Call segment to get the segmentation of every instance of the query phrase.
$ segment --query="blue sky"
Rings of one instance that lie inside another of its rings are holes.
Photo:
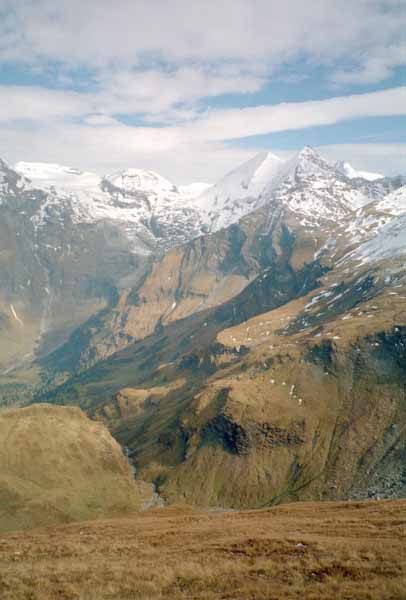
[[[392,174],[406,171],[406,2],[399,0],[314,0],[310,4],[297,0],[219,0],[214,3],[198,0],[97,0],[0,0],[0,155],[9,162],[28,160],[58,162],[105,173],[132,166],[155,169],[179,184],[197,180],[213,181],[257,152],[267,148],[285,157],[307,144],[318,147],[329,160],[348,159],[355,167]]]

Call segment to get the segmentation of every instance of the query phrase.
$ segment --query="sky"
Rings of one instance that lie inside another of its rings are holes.
[[[0,0],[0,157],[12,164],[19,160],[54,162],[104,174],[131,167],[153,169],[178,184],[199,181],[213,182],[257,152],[268,149],[285,158],[306,145],[313,145],[329,160],[346,159],[355,167],[392,175],[406,172],[406,0],[180,0]]]

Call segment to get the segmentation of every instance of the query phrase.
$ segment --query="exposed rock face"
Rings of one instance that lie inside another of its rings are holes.
[[[54,213],[50,209],[44,222],[38,224],[35,220],[49,200],[49,193],[27,189],[19,192],[17,196],[6,194],[0,207],[0,315],[2,324],[0,334],[0,363],[5,371],[17,363],[28,363],[37,355],[44,354],[67,339],[69,333],[93,314],[103,310],[113,302],[117,293],[118,281],[131,273],[135,281],[145,268],[145,260],[130,251],[128,240],[110,223],[78,224],[73,222],[68,212],[62,214]]]
[[[401,192],[392,192],[404,184],[403,178],[382,178],[375,181],[347,177],[337,165],[331,165],[308,146],[286,163],[269,153],[262,153],[195,197],[188,187],[181,189],[155,172],[132,169],[104,177],[61,166],[36,163],[17,163],[18,172],[0,163],[0,186],[0,371],[8,373],[26,369],[34,360],[61,346],[73,332],[77,350],[69,369],[86,368],[152,332],[156,326],[222,303],[240,292],[272,259],[264,244],[274,229],[284,223],[288,231],[301,231],[302,247],[296,254],[296,262],[312,261],[316,252],[338,256],[349,243],[361,243],[374,236],[377,230],[399,212]],[[255,209],[256,215],[240,225],[237,221]],[[216,235],[199,237],[205,231]],[[279,253],[274,243],[271,251]]]
[[[222,304],[236,296],[260,274],[266,279],[266,269],[274,269],[277,263],[288,279],[292,273],[315,261],[320,261],[329,269],[351,250],[360,252],[378,239],[377,235],[393,226],[398,214],[394,206],[399,204],[391,191],[403,182],[383,178],[373,182],[362,179],[349,179],[307,146],[303,151],[285,163],[262,156],[236,171],[195,199],[193,205],[207,226],[214,233],[196,238],[169,251],[151,265],[132,287],[123,286],[117,300],[110,310],[103,312],[97,320],[92,319],[72,338],[70,347],[75,346],[73,362],[66,359],[73,355],[68,346],[61,349],[60,353],[50,358],[49,365],[63,371],[87,368],[133,342],[153,334],[156,328]],[[241,210],[227,213],[232,222],[250,208],[259,207],[238,222],[216,232],[219,222],[211,216],[224,213],[223,200],[230,207],[235,199]],[[255,204],[238,204],[250,188],[261,191]],[[210,219],[206,220],[207,206],[211,207]],[[282,258],[288,256],[291,248],[291,254],[284,264]],[[242,180],[251,182],[244,187]]]
[[[371,335],[360,339],[348,331],[349,339],[318,345],[308,333],[279,341],[271,353],[263,343],[233,363],[217,364],[211,375],[199,378],[196,367],[183,371],[187,384],[163,397],[146,390],[143,410],[130,418],[116,414],[115,434],[134,448],[134,455],[142,477],[150,478],[158,484],[161,493],[171,502],[180,497],[200,505],[239,507],[257,507],[290,500],[319,498],[334,499],[406,496],[405,462],[406,438],[404,433],[405,411],[405,363],[402,358],[403,333],[392,331]],[[103,406],[95,411],[109,422]],[[170,371],[165,369],[159,376],[169,376]],[[334,329],[339,325],[338,321],[329,325]],[[269,354],[273,354],[274,362],[269,362]],[[106,409],[110,404],[106,398]]]
[[[164,326],[224,304],[238,298],[233,304],[233,318],[227,308],[224,318],[219,307],[218,320],[244,320],[258,311],[275,306],[299,294],[312,285],[324,269],[315,261],[303,266],[303,248],[313,243],[313,235],[297,237],[291,233],[281,218],[275,217],[270,223],[266,209],[260,209],[237,224],[209,236],[201,237],[171,251],[153,265],[150,273],[139,286],[130,292],[123,291],[114,309],[106,313],[97,321],[91,320],[64,346],[44,363],[49,368],[63,372],[90,366],[133,341],[145,338]]]
[[[406,494],[404,471],[405,374],[404,347],[406,274],[403,262],[388,264],[386,257],[365,261],[342,249],[334,267],[328,255],[302,265],[299,258],[307,238],[302,229],[290,230],[280,220],[258,246],[258,229],[246,224],[263,223],[261,210],[239,224],[243,231],[231,234],[244,241],[235,272],[251,264],[265,264],[261,248],[267,248],[268,263],[242,290],[225,302],[177,320],[169,319],[148,336],[49,394],[53,401],[79,403],[111,425],[114,434],[133,450],[140,476],[154,481],[169,501],[179,498],[201,505],[241,507],[261,506],[294,499],[399,496]],[[126,402],[120,390],[126,387]]]
[[[406,283],[403,200],[404,179],[351,179],[308,147],[295,157],[277,167],[265,157],[203,193],[196,205],[216,198],[221,205],[244,211],[244,190],[262,190],[254,202],[246,204],[255,210],[224,229],[215,230],[219,222],[206,209],[199,213],[211,233],[192,239],[137,269],[137,280],[127,275],[111,302],[77,329],[63,345],[37,362],[43,378],[43,387],[34,391],[36,400],[79,405],[98,418],[103,419],[120,442],[131,449],[139,476],[155,483],[164,497],[209,506],[253,507],[297,499],[404,495],[405,402],[404,345]],[[269,166],[273,176],[267,182],[258,175],[258,170]],[[24,317],[13,302],[15,328]],[[233,185],[238,189],[237,205],[231,199]],[[124,177],[108,185],[130,185]],[[136,188],[140,184],[138,175],[129,177]]]
[[[78,408],[58,407],[46,405],[34,405],[30,407],[0,412],[0,531],[22,529],[64,522],[110,516],[139,510],[143,503],[153,498],[151,486],[133,481],[130,467],[120,447],[102,424],[90,421]]]
[[[0,374],[26,368],[36,357],[45,355],[66,341],[71,333],[90,318],[99,319],[106,309],[115,306],[122,286],[129,289],[143,279],[153,258],[169,248],[185,242],[201,233],[204,228],[196,210],[187,206],[191,194],[179,192],[175,186],[155,173],[133,169],[103,178],[93,174],[54,165],[18,163],[19,173],[0,161]],[[119,335],[115,338],[113,350],[119,349],[123,337]]]
[[[276,446],[294,446],[305,442],[304,436],[305,422],[292,423],[289,429],[285,429],[269,422],[249,423],[246,428],[233,421],[232,417],[224,414],[220,414],[208,422],[204,427],[201,434],[202,444],[211,443],[223,444],[224,449],[233,454],[241,455],[248,454],[253,448],[262,449],[270,449]]]

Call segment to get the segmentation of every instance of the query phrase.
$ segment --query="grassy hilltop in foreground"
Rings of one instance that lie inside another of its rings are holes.
[[[406,598],[406,501],[374,501],[362,503],[305,503],[276,507],[266,511],[201,513],[190,509],[168,508],[141,513],[130,518],[98,521],[52,527],[25,533],[10,533],[0,538],[0,597],[4,600],[74,600],[162,600],[220,600],[400,600]]]
[[[90,421],[78,407],[55,407],[48,405],[34,405],[26,408],[0,412],[0,532],[66,522],[125,514],[139,509],[142,502],[151,497],[150,486],[133,481],[130,467],[120,447],[102,424]]]

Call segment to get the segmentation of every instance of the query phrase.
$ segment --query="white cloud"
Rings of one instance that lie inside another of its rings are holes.
[[[242,108],[217,109],[200,113],[190,112],[188,122],[193,117],[193,121],[170,127],[150,128],[146,127],[130,128],[136,131],[151,131],[152,136],[161,133],[166,137],[170,131],[189,139],[224,140],[317,126],[329,125],[345,120],[369,117],[406,115],[406,86],[375,92],[336,97],[317,101],[294,102]],[[116,113],[129,112],[129,105],[139,102],[138,108],[135,113],[144,111],[153,88],[159,96],[159,82],[153,77],[149,85],[144,86],[149,90],[137,96],[137,85],[132,92],[130,82],[123,92],[103,91],[99,94],[67,92],[25,86],[0,86],[0,121],[22,120],[36,122],[75,117],[85,117],[88,123],[95,125],[118,124],[116,120],[110,118]],[[159,111],[168,110],[175,104],[179,94],[174,88],[173,92],[156,100],[156,105],[150,110],[150,117],[153,121],[155,111],[162,116]],[[207,80],[207,86],[216,86],[215,82]],[[198,74],[195,80],[203,85]],[[227,83],[219,84],[226,88]]]
[[[18,60],[26,63],[54,61],[69,67],[85,66],[99,69],[138,66],[156,61],[180,65],[211,64],[266,65],[268,70],[298,58],[329,64],[341,61],[352,64],[361,71],[366,68],[368,57],[386,54],[389,68],[391,59],[386,50],[392,47],[393,59],[397,65],[396,48],[403,43],[406,24],[406,3],[396,0],[313,0],[310,4],[299,0],[218,0],[214,3],[203,0],[154,0],[114,0],[87,1],[75,0],[2,0],[3,12],[0,22],[0,58]]]
[[[200,99],[230,93],[246,93],[258,91],[265,80],[259,75],[250,75],[242,76],[228,69],[208,70],[188,67],[184,67],[174,71],[164,72],[149,70],[140,72],[128,71],[108,72],[98,78],[97,88],[93,91],[77,92],[33,86],[0,86],[0,121],[26,120],[37,121],[83,116],[93,113],[106,116],[115,114],[142,115],[146,122],[162,122],[187,121],[198,116],[201,109]]]
[[[214,182],[230,169],[248,159],[255,153],[255,149],[243,149],[216,142],[187,143],[168,132],[166,137],[161,130],[134,130],[125,126],[107,127],[71,126],[67,128],[55,123],[51,129],[36,129],[32,130],[0,127],[0,155],[11,165],[20,160],[54,162],[104,174],[130,167],[153,169],[178,184],[200,181]]]
[[[391,76],[395,68],[406,64],[406,43],[396,45],[392,45],[379,49],[379,55],[374,52],[370,53],[362,60],[357,61],[355,65],[349,69],[340,69],[334,72],[331,77],[334,82],[338,84],[356,84],[360,85],[367,84],[374,84],[384,80]]]
[[[333,124],[345,120],[368,116],[406,115],[406,87],[378,92],[330,99],[315,102],[285,103],[279,105],[214,111],[189,123],[164,127],[132,127],[118,122],[110,117],[98,114],[88,115],[85,122],[79,123],[73,121],[65,122],[59,119],[50,122],[34,123],[28,129],[26,124],[13,127],[5,125],[0,130],[0,154],[12,162],[19,160],[41,160],[64,163],[101,172],[132,166],[146,167],[162,171],[164,175],[178,182],[186,182],[196,178],[200,180],[213,180],[221,175],[225,167],[232,168],[238,160],[249,156],[254,151],[233,147],[224,141],[252,135],[264,134],[291,129],[304,129],[312,126]],[[406,162],[402,153],[398,153],[396,162],[387,150],[388,145],[359,145],[360,154],[355,166],[362,168],[383,169],[392,173],[396,165],[396,171],[406,172]],[[368,149],[377,149],[376,161],[383,161],[383,166],[374,166],[368,156]],[[346,146],[336,146],[344,150]],[[347,158],[344,152],[340,157]]]
[[[88,97],[79,93],[54,90],[49,90],[44,88],[31,86],[8,86],[0,85],[0,122],[17,120],[40,121],[57,118],[78,117],[90,111],[91,104]]]
[[[100,90],[97,96],[101,111],[125,114],[148,113],[150,120],[156,118],[168,120],[174,115],[168,116],[169,111],[178,112],[178,119],[194,117],[197,111],[188,111],[178,108],[184,106],[194,106],[197,101],[204,97],[213,97],[229,93],[248,93],[258,91],[262,86],[265,80],[262,76],[254,74],[242,75],[229,69],[204,69],[193,67],[183,67],[178,69],[164,72],[151,70],[139,71],[120,71],[106,75],[99,80]]]
[[[246,95],[242,104],[249,104],[251,94],[261,90],[272,78],[299,83],[314,66],[325,67],[334,83],[342,85],[357,83],[368,84],[384,80],[392,74],[394,68],[405,64],[406,3],[396,0],[317,0],[307,3],[302,0],[220,0],[209,2],[205,0],[97,0],[0,0],[0,63],[23,66],[31,75],[77,91],[52,89],[36,86],[0,86],[0,154],[11,160],[51,160],[101,171],[135,165],[152,167],[181,182],[196,178],[213,180],[251,153],[224,142],[244,137],[330,124],[368,116],[406,115],[406,88],[318,101],[209,110],[210,98],[231,94]],[[134,127],[119,122],[117,115],[126,115],[125,122],[142,124]]]
[[[120,123],[115,119],[107,115],[101,114],[95,113],[97,114],[92,114],[85,117],[84,122],[89,125],[96,126],[120,126]]]
[[[272,106],[260,106],[249,108],[221,110],[213,111],[193,124],[185,127],[191,138],[203,138],[213,140],[232,139],[288,130],[302,129],[314,126],[330,125],[341,121],[359,118],[382,116],[406,115],[406,86],[376,92],[347,96],[336,97],[324,100],[293,103],[283,103]]]

